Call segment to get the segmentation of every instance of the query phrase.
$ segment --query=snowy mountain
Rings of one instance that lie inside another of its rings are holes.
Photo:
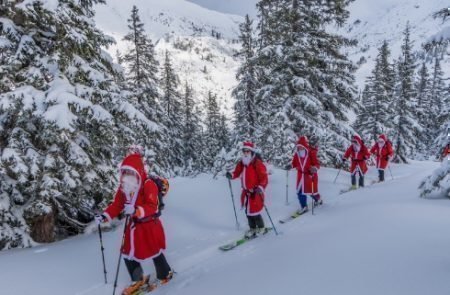
[[[433,18],[432,14],[449,5],[449,0],[381,0],[377,1],[365,0],[357,0],[349,6],[350,16],[347,24],[339,31],[344,35],[354,38],[358,41],[358,46],[349,51],[349,55],[354,62],[358,62],[363,58],[367,61],[360,66],[356,74],[357,82],[359,87],[363,87],[365,79],[371,72],[374,66],[374,60],[380,47],[385,39],[389,43],[391,51],[391,57],[397,59],[401,51],[402,35],[408,21],[411,26],[411,38],[414,43],[414,50],[418,51],[422,51],[422,44],[430,40],[434,35],[442,34],[447,25],[443,24],[442,20]],[[441,65],[447,75],[450,74],[450,59],[447,55],[445,66]]]
[[[131,1],[109,0],[106,5],[98,5],[96,19],[97,25],[107,34],[114,37],[117,43],[108,50],[114,57],[118,48],[122,52],[127,48],[127,44],[121,40],[127,31],[127,20],[133,5],[137,5],[148,33],[153,40],[157,42],[156,48],[161,60],[166,49],[173,53],[174,65],[180,75],[181,81],[192,82],[199,97],[204,98],[208,90],[218,93],[227,107],[226,113],[231,114],[232,103],[231,90],[237,83],[235,76],[240,61],[233,56],[239,45],[229,41],[237,38],[239,23],[243,21],[243,17],[210,10],[188,1],[180,0],[135,0]],[[422,52],[421,45],[435,35],[442,34],[445,27],[441,20],[432,18],[432,14],[449,4],[447,0],[385,0],[379,1],[357,0],[348,7],[351,14],[348,23],[339,31],[344,35],[358,40],[358,46],[348,52],[354,63],[363,60],[356,74],[357,85],[362,88],[366,78],[372,70],[377,51],[384,40],[388,40],[394,59],[399,57],[403,31],[408,21],[411,25],[412,39],[415,43],[415,50]],[[181,43],[190,44],[189,50],[176,48]],[[211,36],[212,31],[220,33],[222,38],[218,40]],[[227,9],[232,11],[234,3],[228,3]],[[450,66],[442,66],[450,74]],[[446,65],[450,65],[450,59],[446,58]]]
[[[294,194],[295,173],[290,174],[289,206],[285,205],[285,174],[283,170],[272,170],[268,192],[268,209],[281,234],[277,236],[272,233],[225,253],[218,250],[219,246],[242,235],[246,222],[244,212],[237,211],[242,228],[240,232],[236,230],[227,183],[224,179],[213,180],[207,174],[196,178],[179,178],[171,180],[171,190],[166,200],[166,208],[162,216],[167,236],[167,259],[178,273],[172,282],[151,294],[193,295],[204,294],[227,295],[255,294],[264,295],[282,294],[347,295],[400,295],[447,294],[450,287],[448,278],[449,242],[448,230],[450,205],[447,199],[420,199],[417,184],[439,164],[431,162],[415,162],[411,165],[396,165],[392,167],[393,181],[389,176],[386,182],[341,195],[338,190],[348,186],[350,179],[349,173],[341,173],[336,184],[332,182],[338,170],[324,168],[320,170],[320,189],[326,203],[315,211],[315,215],[307,214],[284,225],[277,222],[298,208],[298,202]],[[33,294],[37,295],[50,294],[104,295],[112,293],[123,224],[119,223],[115,229],[103,234],[108,282],[104,284],[100,245],[97,232],[30,249],[16,249],[0,252],[0,279],[1,293],[10,295]],[[122,263],[118,284],[120,289],[130,281],[127,272]],[[145,272],[153,275],[154,269],[151,261],[144,263]],[[239,185],[237,180],[233,185],[236,198],[239,191]],[[376,169],[370,169],[369,179],[376,177]],[[264,220],[270,224],[265,213]]]
[[[145,24],[146,31],[156,44],[155,49],[161,62],[166,50],[170,50],[174,63],[174,67],[180,77],[181,84],[187,81],[193,85],[198,100],[202,101],[209,91],[216,93],[226,107],[227,114],[231,114],[231,90],[237,83],[235,76],[240,62],[234,55],[239,46],[235,41],[237,39],[239,23],[243,21],[242,17],[209,10],[193,3],[182,0],[135,0],[131,1],[109,0],[106,5],[98,5],[96,9],[96,23],[105,33],[115,38],[117,44],[108,49],[112,56],[116,56],[116,49],[123,53],[129,45],[121,39],[128,32],[127,23],[133,4],[138,7],[142,20]]]

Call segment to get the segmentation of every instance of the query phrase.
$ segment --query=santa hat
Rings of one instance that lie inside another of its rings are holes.
[[[128,172],[126,171],[131,171],[138,176],[140,177],[139,182],[142,184],[145,179],[147,179],[147,175],[144,166],[143,160],[141,156],[141,155],[135,153],[127,156],[125,158],[122,162],[120,168],[120,173],[122,174]]]
[[[354,135],[352,139],[352,141],[356,141],[361,147],[362,145],[362,140],[359,135]]]
[[[249,151],[255,152],[255,146],[252,142],[248,141],[244,142],[243,142],[242,146],[242,150],[246,149],[247,150],[251,150]]]
[[[298,148],[300,146],[305,148],[306,150],[309,146],[309,142],[307,137],[305,136],[301,136],[298,140],[296,145],[297,145]]]
[[[385,134],[380,134],[382,135],[379,135],[378,139],[381,139],[385,142],[387,142],[387,138]]]

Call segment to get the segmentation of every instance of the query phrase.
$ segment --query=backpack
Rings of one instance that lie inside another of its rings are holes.
[[[161,215],[161,211],[164,209],[165,205],[163,201],[163,199],[167,194],[169,190],[169,184],[168,179],[155,175],[149,175],[147,179],[147,180],[151,180],[157,185],[158,189],[158,195],[159,205],[158,209],[159,213],[157,214]]]

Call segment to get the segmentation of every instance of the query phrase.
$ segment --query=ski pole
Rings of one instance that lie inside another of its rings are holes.
[[[274,230],[276,234],[277,236],[278,234],[278,233],[274,224],[267,208],[265,204],[264,203],[264,207],[267,214]]]
[[[234,199],[234,195],[232,189],[231,181],[232,180],[228,179],[228,182],[231,196],[233,208],[236,222],[236,227],[238,231],[240,227],[238,220],[235,206]]]
[[[107,284],[107,273],[105,261],[104,252],[104,248],[102,238],[102,232],[100,224],[99,223],[98,228],[99,236],[101,248],[102,256],[103,266],[104,274],[105,284]]]
[[[124,245],[125,239],[125,235],[129,219],[129,215],[126,216],[124,230],[121,244],[119,257],[117,267],[114,284],[113,295],[115,295],[115,292],[117,285],[118,278],[121,261],[122,256],[122,252]]]
[[[312,200],[311,205],[312,209],[311,213],[312,211],[312,215],[314,215],[315,200],[312,194],[310,195]],[[312,182],[312,192],[314,192],[314,182]]]
[[[286,170],[286,200],[285,205],[289,205],[288,197],[289,185],[289,170]]]
[[[342,169],[341,167],[338,172],[336,177],[335,178],[333,183],[336,183],[336,181]]]
[[[392,180],[394,180],[394,179],[391,168],[392,167],[388,166],[391,176]]]

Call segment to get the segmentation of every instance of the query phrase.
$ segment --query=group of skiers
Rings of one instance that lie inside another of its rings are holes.
[[[242,148],[242,157],[233,172],[227,172],[225,176],[229,179],[234,179],[240,177],[242,186],[241,201],[241,206],[245,208],[248,221],[249,229],[246,233],[246,237],[250,237],[267,232],[261,214],[264,207],[264,192],[268,182],[268,177],[266,168],[253,143],[249,142],[244,142]],[[296,193],[300,204],[300,208],[296,214],[302,214],[308,211],[307,196],[311,196],[313,200],[313,206],[322,205],[323,201],[319,193],[318,186],[318,171],[320,168],[320,162],[317,155],[318,149],[314,146],[310,146],[307,136],[300,136],[296,144],[296,148],[292,160],[291,164],[286,166],[286,170],[297,169]],[[350,170],[351,176],[352,189],[356,189],[356,178],[359,177],[359,187],[364,187],[364,177],[368,169],[366,161],[370,158],[371,154],[375,156],[378,173],[380,182],[384,181],[384,172],[393,156],[393,150],[392,145],[385,135],[381,134],[377,141],[369,151],[362,140],[358,135],[354,135],[351,142],[351,146],[347,149],[342,158],[342,164],[349,158],[351,162]]]
[[[163,226],[159,218],[161,207],[160,188],[155,180],[149,177],[144,164],[142,148],[134,146],[129,149],[128,154],[122,162],[120,168],[120,184],[113,201],[103,212],[95,217],[97,224],[108,222],[124,213],[126,217],[126,222],[121,250],[127,268],[133,284],[121,294],[133,294],[134,290],[148,283],[149,277],[144,275],[141,262],[148,259],[153,259],[157,278],[155,284],[162,285],[171,280],[174,272],[169,265],[163,253],[166,248],[165,236]],[[268,184],[268,175],[266,167],[254,144],[250,142],[244,142],[242,146],[242,155],[233,172],[227,172],[225,176],[229,179],[241,178],[242,191],[240,200],[247,217],[249,228],[245,235],[248,239],[268,232],[261,214],[264,208],[265,190]],[[314,146],[310,146],[307,136],[300,136],[296,144],[296,148],[290,165],[286,166],[286,170],[297,169],[296,191],[300,205],[297,214],[302,214],[308,211],[307,198],[309,194],[313,199],[313,207],[324,203],[318,191],[318,171],[320,167],[320,162],[317,155],[318,149]],[[364,176],[368,169],[366,162],[372,154],[376,156],[376,166],[379,172],[379,181],[384,181],[384,172],[393,155],[392,146],[383,133],[370,151],[358,135],[353,136],[350,147],[346,151],[342,158],[343,164],[348,158],[352,162],[350,167],[352,188],[356,188],[356,176],[359,175],[359,186],[364,187]]]

